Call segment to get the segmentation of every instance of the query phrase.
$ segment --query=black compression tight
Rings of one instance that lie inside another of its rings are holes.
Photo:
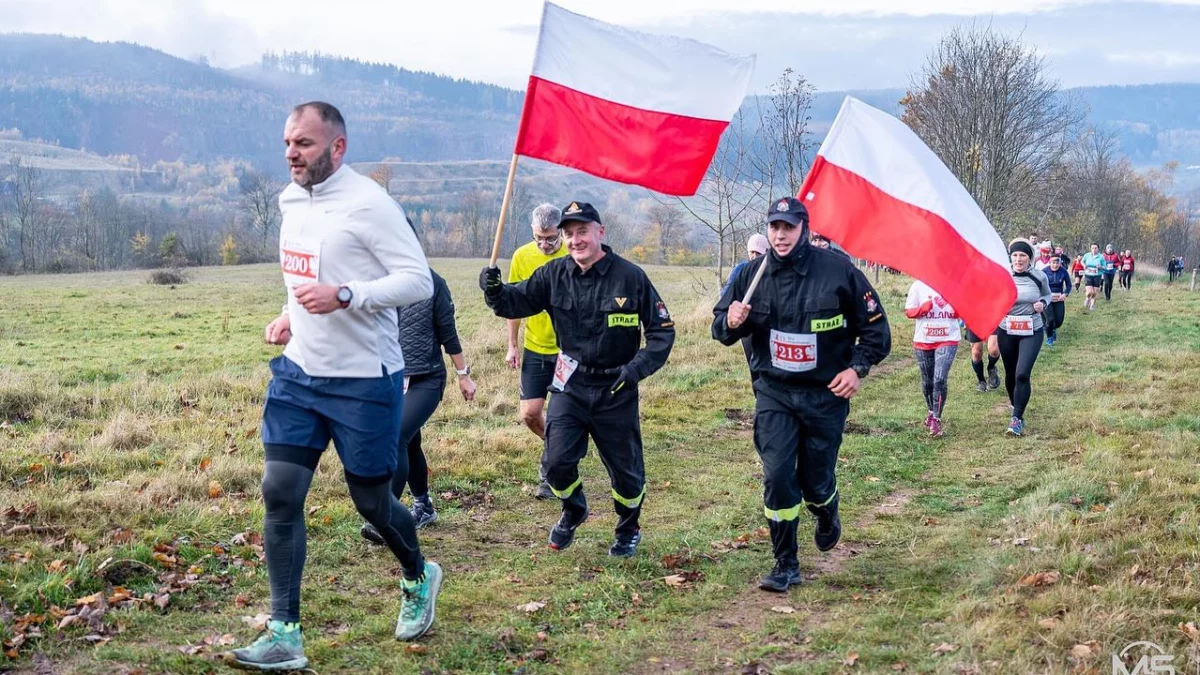
[[[265,509],[263,542],[271,591],[272,618],[279,621],[296,622],[300,620],[300,587],[306,555],[305,501],[322,451],[311,448],[267,444],[266,449],[266,466],[262,483],[262,493]],[[360,514],[380,532],[389,548],[400,562],[406,577],[413,579],[420,577],[424,563],[417,543],[416,530],[409,511],[391,495],[390,476],[368,479],[347,475],[347,482],[352,500]]]
[[[1013,406],[1013,416],[1022,420],[1031,396],[1031,374],[1043,342],[1044,332],[1040,329],[1028,336],[1018,336],[1010,335],[1004,330],[998,331],[999,347],[1005,370],[1005,384],[1009,399]]]
[[[405,394],[402,415],[399,453],[400,457],[399,466],[406,469],[397,471],[392,480],[392,494],[399,499],[407,483],[414,497],[425,497],[428,493],[428,466],[426,457],[423,451],[421,430],[440,404],[446,381],[446,373],[442,371],[436,374],[413,376],[410,380],[408,390]]]

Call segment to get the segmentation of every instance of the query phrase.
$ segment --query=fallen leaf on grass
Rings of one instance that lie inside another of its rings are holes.
[[[790,606],[771,606],[771,611],[779,613],[788,614],[796,613],[796,609]]]
[[[1019,580],[1018,585],[1029,587],[1040,587],[1052,585],[1060,581],[1061,573],[1057,571],[1045,571],[1028,575]]]
[[[542,609],[547,605],[544,602],[532,601],[531,602],[518,606],[517,609],[527,613],[533,613]]]
[[[426,646],[422,644],[417,643],[413,643],[406,646],[405,651],[410,654],[424,654],[428,651]]]
[[[1199,628],[1195,622],[1188,622],[1186,623],[1181,623],[1177,626],[1183,634],[1193,641],[1200,641],[1200,626]]]
[[[873,482],[871,483],[880,482],[881,479],[877,477],[873,476],[868,476],[864,479],[868,482]]]
[[[210,480],[208,486],[208,493],[209,497],[215,499],[220,497],[224,494],[224,490],[220,483],[214,480]]]
[[[177,647],[177,650],[182,654],[190,656],[199,655],[205,653],[209,648],[205,645],[200,644],[196,645],[186,645]]]
[[[907,668],[907,663],[903,662],[897,662],[891,666],[891,670],[898,672],[904,672]]]
[[[323,508],[323,505],[316,505],[308,509],[308,515],[311,516],[315,515],[319,511]]]
[[[688,562],[689,560],[686,554],[678,553],[676,554],[669,554],[662,556],[661,563],[664,569],[677,569]]]
[[[1059,626],[1061,622],[1058,618],[1054,617],[1050,617],[1040,620],[1038,623],[1039,627],[1047,630],[1051,630]]]
[[[225,634],[214,634],[207,637],[203,640],[204,644],[217,647],[222,646],[226,646],[234,644],[236,640],[232,634],[227,633]]]
[[[1021,537],[1013,539],[1012,543],[1016,546],[1020,547],[1021,546],[1025,546],[1030,542],[1030,538]]]
[[[1104,504],[1094,504],[1090,509],[1091,512],[1105,512],[1109,510],[1108,506]]]
[[[849,652],[843,662],[843,664],[849,667],[854,667],[857,663],[859,656],[858,652]]]
[[[212,457],[203,457],[197,467],[199,472],[203,472],[208,471],[211,466],[212,462]]]
[[[1070,504],[1077,506],[1082,505],[1083,499],[1076,495],[1072,495],[1069,499]]]
[[[47,565],[47,570],[50,572],[55,574],[63,572],[67,569],[68,565],[63,559],[56,559]]]
[[[1099,645],[1094,639],[1085,643],[1077,644],[1070,649],[1070,656],[1077,661],[1084,661],[1089,660],[1099,653],[1101,649]]]
[[[272,615],[268,614],[259,614],[254,616],[242,616],[240,620],[250,626],[252,630],[259,631],[264,630]]]
[[[956,651],[958,648],[958,646],[947,643],[943,643],[934,648],[934,656],[950,653]]]

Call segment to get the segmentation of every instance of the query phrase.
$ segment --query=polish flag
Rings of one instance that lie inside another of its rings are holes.
[[[746,96],[755,60],[753,56],[732,56],[706,44],[686,39],[635,32],[567,11],[551,3],[545,3],[533,70],[528,85],[514,153],[574,168],[609,180],[643,186],[661,193],[684,196],[695,194],[718,146],[719,139]]]
[[[1006,245],[966,189],[934,153],[900,119],[847,96],[798,194],[809,210],[813,230],[840,244],[849,254],[902,271],[936,289],[958,312],[975,334],[990,335],[1011,308],[1016,296]]]

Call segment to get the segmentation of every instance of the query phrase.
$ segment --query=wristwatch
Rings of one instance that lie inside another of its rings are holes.
[[[455,370],[456,374],[460,377],[464,377],[469,376],[471,372],[471,368],[469,364],[464,369],[460,370],[456,368]]]
[[[853,364],[851,367],[860,379],[865,378],[868,374],[870,370],[869,366],[858,364]]]
[[[353,297],[353,292],[348,286],[342,286],[338,288],[336,297],[343,309],[348,308]]]

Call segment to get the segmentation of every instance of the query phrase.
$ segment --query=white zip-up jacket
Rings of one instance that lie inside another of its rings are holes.
[[[283,353],[311,377],[374,378],[400,371],[405,365],[398,340],[397,307],[431,298],[433,287],[427,260],[400,206],[375,182],[344,165],[330,177],[309,191],[291,182],[278,199],[283,218],[280,233],[280,256],[289,300],[284,310],[289,314],[292,336]],[[309,281],[347,287],[354,293],[349,307],[326,314],[312,315],[296,300],[292,287]]]

